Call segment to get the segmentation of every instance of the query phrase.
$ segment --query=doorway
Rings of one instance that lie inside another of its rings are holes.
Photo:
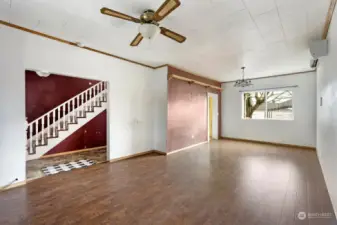
[[[39,178],[45,176],[90,166],[107,161],[107,136],[108,84],[106,81],[94,80],[62,75],[52,74],[42,77],[35,72],[27,70],[25,75],[26,95],[26,134],[27,138],[26,149],[26,174],[27,180]]]
[[[208,105],[208,141],[212,140],[213,139],[219,139],[218,127],[219,115],[219,109],[218,104],[219,106],[218,94],[211,93],[207,93]]]

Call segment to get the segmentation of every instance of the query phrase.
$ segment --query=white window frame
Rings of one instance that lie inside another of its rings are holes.
[[[292,90],[289,88],[277,88],[273,89],[266,89],[252,90],[242,91],[241,94],[241,102],[242,114],[241,118],[244,120],[264,120],[281,121],[294,121],[295,119],[295,113],[294,100],[293,102],[294,96],[294,90]],[[266,118],[267,110],[267,102],[265,105],[265,110],[264,117],[266,117],[262,119],[250,118],[245,117],[245,102],[244,95],[245,93],[264,92],[271,91],[271,90],[276,91],[291,91],[292,95],[292,118],[290,119],[284,119],[286,120],[271,118]]]

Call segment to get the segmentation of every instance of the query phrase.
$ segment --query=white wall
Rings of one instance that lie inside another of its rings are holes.
[[[166,152],[167,128],[167,117],[168,103],[167,96],[168,82],[167,78],[168,72],[168,67],[164,67],[154,71],[153,82],[152,80],[153,96],[153,100],[154,104],[152,108],[153,112],[153,118],[154,126],[153,133],[154,140],[153,138],[154,144],[153,142],[154,149],[159,151]]]
[[[154,70],[81,49],[10,28],[0,26],[0,61],[1,65],[0,102],[3,107],[0,111],[0,187],[17,178],[21,181],[25,179],[25,77],[24,69],[39,69],[49,71],[54,73],[108,81],[110,90],[109,94],[108,139],[108,158],[112,159],[154,149],[153,132],[154,134],[153,112],[152,108],[159,104],[164,104],[151,96],[167,91],[167,86],[163,85],[158,89],[149,88],[152,84],[152,79],[155,74]]]
[[[337,216],[337,63],[337,16],[335,11],[330,28],[328,37],[329,43],[329,53],[327,57],[322,57],[319,62],[317,73],[317,152],[328,189]],[[320,97],[323,97],[323,105],[320,107]]]
[[[243,88],[234,88],[232,83],[224,83],[222,86],[223,90],[222,95],[222,136],[227,137],[254,140],[270,142],[315,147],[316,145],[316,72],[310,72],[308,73],[297,74],[293,75],[265,78],[253,80],[254,86],[249,89],[262,88],[272,88],[286,86],[298,85],[298,88],[290,88],[293,92],[293,102],[295,119],[291,121],[265,120],[246,120],[242,119],[242,104],[241,97],[242,93],[238,92]]]
[[[17,178],[21,181],[25,179],[25,161],[26,157],[25,146],[25,142],[26,138],[25,133],[25,91],[23,57],[23,38],[11,32],[9,32],[4,35],[5,29],[1,28],[0,31],[0,66],[1,70],[0,79],[0,103],[1,107],[0,112],[0,187],[7,184]]]

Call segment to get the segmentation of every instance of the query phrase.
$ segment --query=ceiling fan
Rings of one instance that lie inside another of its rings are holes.
[[[158,22],[162,20],[167,16],[174,10],[180,6],[180,0],[166,0],[159,8],[157,11],[149,10],[145,10],[141,15],[139,19],[116,11],[105,7],[101,8],[101,13],[107,15],[125,20],[141,24],[140,25],[139,32],[130,45],[134,47],[139,45],[143,38],[152,39],[159,33],[172,39],[182,44],[187,38],[164,27],[160,27]]]

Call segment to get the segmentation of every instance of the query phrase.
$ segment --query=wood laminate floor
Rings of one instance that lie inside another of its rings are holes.
[[[167,156],[157,156],[151,155],[113,163],[107,163],[39,179],[24,186],[0,193],[0,224],[30,224],[34,225],[45,224],[51,225],[72,224],[139,224],[150,225],[165,224],[218,225],[222,224],[235,225],[292,225],[296,224],[319,225],[337,224],[315,151],[229,141],[213,141],[209,144],[205,144]],[[297,218],[298,212],[317,213],[325,214],[328,218],[313,218],[301,220]]]

